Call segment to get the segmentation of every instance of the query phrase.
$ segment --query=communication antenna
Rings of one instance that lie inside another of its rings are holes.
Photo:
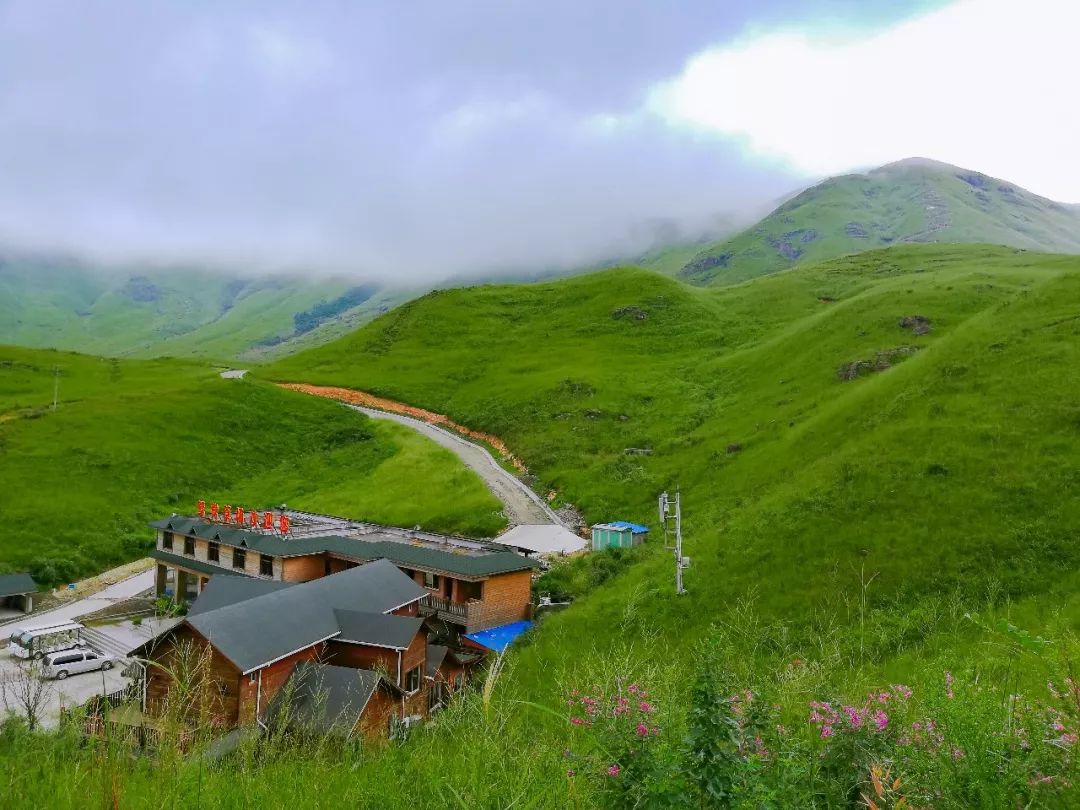
[[[54,393],[51,411],[56,413],[58,405],[58,396],[59,388],[60,370],[58,366],[54,366],[53,377],[54,375]]]
[[[675,566],[675,576],[676,594],[681,595],[686,593],[683,583],[683,570],[690,567],[690,558],[682,556],[681,513],[681,501],[680,492],[677,488],[673,502],[666,491],[662,492],[658,499],[659,515],[660,522],[664,532],[664,543],[665,549],[674,550]],[[668,546],[667,541],[673,522],[674,524],[674,546]],[[675,512],[672,516],[672,507]]]

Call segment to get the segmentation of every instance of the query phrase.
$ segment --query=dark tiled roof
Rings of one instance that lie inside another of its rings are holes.
[[[149,552],[149,556],[160,561],[210,575],[222,574],[230,576],[245,577],[248,575],[240,570],[225,568],[189,557],[172,553],[158,549],[154,549]]]
[[[340,633],[334,609],[382,613],[388,612],[418,599],[427,592],[388,561],[380,560],[335,574],[275,591],[234,604],[188,617],[188,623],[242,671],[246,673]]]
[[[498,551],[485,554],[461,554],[424,545],[387,540],[375,541],[351,538],[327,537],[318,539],[333,542],[327,550],[357,559],[388,559],[404,567],[427,569],[454,574],[477,577],[536,568],[540,564],[514,552]]]
[[[0,574],[0,597],[33,593],[37,592],[38,587],[29,573],[17,573],[15,574]]]
[[[448,647],[440,645],[427,644],[427,655],[425,673],[427,677],[434,677],[447,655],[448,651]]]
[[[351,732],[375,691],[381,684],[397,692],[396,688],[377,673],[367,670],[350,668],[305,661],[298,663],[286,684],[275,696],[268,709],[268,720],[272,723],[284,721],[288,725],[307,727],[323,732],[335,730],[345,734]],[[287,719],[281,716],[287,712]]]
[[[188,611],[188,615],[192,616],[235,604],[289,587],[293,587],[295,583],[267,580],[238,576],[212,577]]]
[[[264,534],[193,518],[175,516],[149,524],[153,527],[251,549],[257,552],[277,557],[301,556],[328,552],[358,560],[388,559],[403,566],[474,578],[537,568],[539,563],[514,552],[502,551],[460,553],[426,544],[403,541],[386,534],[371,534],[360,537],[345,537],[334,535],[285,539],[275,534]]]
[[[337,609],[334,613],[341,633],[334,640],[345,641],[402,650],[407,650],[423,623],[423,618]]]

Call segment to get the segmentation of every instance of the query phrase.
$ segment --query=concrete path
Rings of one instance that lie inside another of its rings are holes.
[[[454,452],[465,464],[482,478],[489,489],[504,505],[504,512],[511,525],[562,524],[555,512],[523,482],[501,467],[486,448],[462,438],[438,426],[406,416],[354,405],[345,405],[372,418],[397,422],[421,433],[441,446]]]
[[[37,626],[77,619],[81,616],[101,609],[139,594],[154,587],[155,568],[145,571],[109,586],[90,597],[79,599],[50,610],[25,615],[12,621],[5,622],[1,627],[19,624]],[[5,640],[0,636],[0,644]]]

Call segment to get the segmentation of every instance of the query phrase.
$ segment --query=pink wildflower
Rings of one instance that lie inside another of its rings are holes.
[[[959,760],[965,758],[965,752],[961,749],[957,747],[954,747],[951,752],[952,760]]]
[[[888,725],[888,716],[884,711],[879,709],[874,716],[874,721],[878,731],[884,731]]]
[[[628,691],[632,694],[637,694],[640,689],[639,685],[635,683],[629,684]]]
[[[584,726],[588,725],[587,721],[583,718],[575,716],[576,717],[571,718],[570,722],[575,725]]]
[[[778,735],[782,736],[786,734],[786,729],[784,725],[778,724],[776,728]]]
[[[643,723],[639,723],[635,729],[635,733],[640,737],[644,737],[648,735],[649,731],[648,727]]]
[[[653,712],[654,710],[653,706],[647,701],[642,701],[639,705],[640,711],[647,714]]]
[[[825,739],[833,736],[833,731],[832,727],[828,725],[824,725],[821,729],[820,736],[821,738]]]
[[[953,685],[953,674],[949,671],[945,671],[944,675],[945,681],[945,690],[947,698],[951,700],[954,698]]]
[[[1066,733],[1068,734],[1063,734],[1059,741],[1063,743],[1070,746],[1076,744],[1079,736],[1075,733]]]
[[[613,777],[617,776],[620,772],[620,768],[618,764],[612,764],[607,770],[608,776]]]
[[[857,730],[861,727],[862,719],[858,711],[853,706],[844,706],[842,710],[846,713],[850,726],[851,724],[852,729]]]

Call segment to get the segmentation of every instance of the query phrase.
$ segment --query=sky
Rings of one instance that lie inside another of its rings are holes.
[[[700,236],[750,222],[779,198],[821,177],[916,155],[944,160],[1006,178],[1045,196],[1080,203],[1080,162],[1070,152],[1080,140],[1080,109],[1074,102],[1075,48],[1068,38],[1080,19],[1069,1],[933,0],[556,0],[258,1],[225,0],[0,0],[0,243],[1,249],[75,254],[103,262],[199,263],[241,270],[355,274],[368,280],[416,283],[463,276],[566,269],[639,253],[667,240]]]

